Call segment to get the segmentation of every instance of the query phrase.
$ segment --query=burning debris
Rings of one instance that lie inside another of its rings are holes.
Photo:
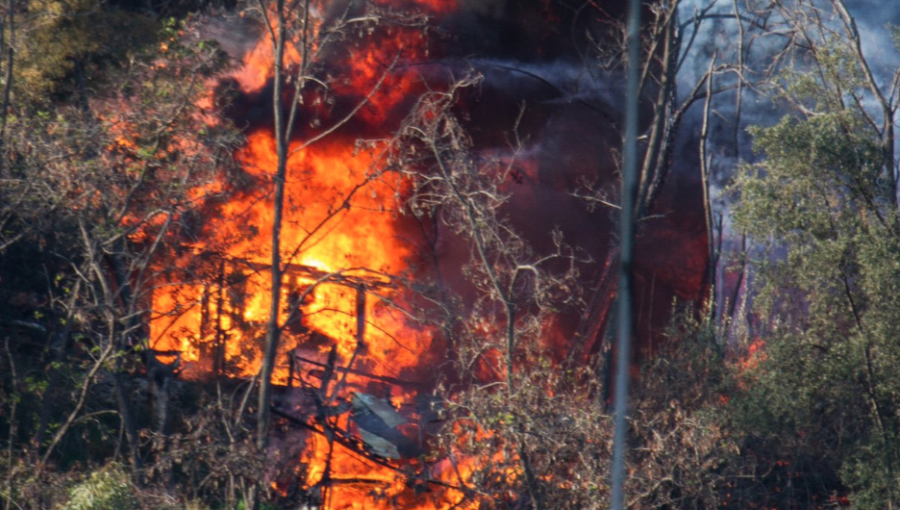
[[[550,64],[509,61],[525,73],[511,74],[504,56],[460,64],[448,47],[424,27],[501,23],[503,6],[469,8],[450,2],[376,2],[368,7],[350,2],[345,9],[312,1],[299,19],[275,10],[240,19],[250,42],[243,46],[232,40],[225,45],[241,65],[211,88],[238,95],[229,113],[237,124],[247,125],[247,143],[237,154],[242,172],[214,186],[229,191],[227,201],[211,202],[183,259],[166,262],[183,269],[185,285],[174,279],[154,292],[150,338],[155,350],[180,353],[185,378],[242,377],[255,381],[266,361],[262,338],[271,339],[270,310],[275,310],[277,348],[271,380],[275,384],[272,412],[305,437],[306,487],[327,508],[351,508],[354,490],[374,509],[383,497],[406,499],[404,486],[438,485],[444,493],[429,495],[452,506],[469,500],[463,459],[437,446],[435,435],[443,424],[434,390],[449,356],[456,356],[454,311],[436,302],[435,293],[462,295],[463,308],[485,307],[481,335],[495,335],[503,320],[524,331],[515,311],[501,320],[484,300],[484,284],[473,283],[469,242],[456,226],[447,227],[453,205],[434,202],[426,214],[420,198],[439,188],[438,180],[421,179],[435,159],[467,164],[480,177],[463,185],[477,198],[479,182],[497,181],[488,214],[509,214],[512,220],[495,231],[521,256],[558,265],[547,273],[570,274],[545,288],[577,300],[575,274],[593,257],[609,259],[598,274],[589,316],[579,322],[560,319],[568,311],[556,310],[532,325],[556,363],[584,363],[605,349],[601,336],[614,292],[607,275],[616,257],[608,255],[610,222],[606,213],[590,212],[570,193],[576,182],[613,178],[614,161],[609,154],[593,153],[586,158],[571,157],[594,145],[613,147],[617,133],[606,101],[616,93],[596,80],[587,82],[565,57]],[[474,364],[481,384],[495,384],[504,370],[512,380],[513,352],[504,363],[500,348],[490,346]],[[509,281],[508,305],[545,284],[524,271]],[[523,19],[536,20],[551,15],[548,5],[538,8],[514,8]],[[283,181],[284,208],[273,207],[273,193]],[[435,326],[434,314],[449,313],[446,330]],[[222,35],[221,20],[199,31]],[[551,346],[549,338],[576,337],[576,341]],[[524,236],[506,239],[506,228],[524,232]],[[567,49],[547,43],[548,50],[562,55]],[[292,38],[280,49],[281,30]],[[526,44],[553,40],[547,33]],[[497,106],[509,110],[508,118],[496,114]],[[562,238],[578,243],[573,249],[562,245]],[[452,127],[448,119],[459,117],[463,122]],[[273,298],[273,277],[281,288]],[[284,164],[284,178],[275,174]],[[654,318],[664,324],[665,312]]]
[[[408,423],[387,402],[363,393],[355,393],[352,398],[352,419],[359,431],[362,441],[376,454],[389,459],[414,458],[421,454],[422,450],[396,428],[397,426]]]

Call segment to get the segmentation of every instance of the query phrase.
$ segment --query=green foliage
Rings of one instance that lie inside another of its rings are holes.
[[[62,508],[62,510],[129,510],[138,508],[138,503],[128,476],[118,464],[111,464],[91,474],[89,478],[70,490],[70,499]]]
[[[892,162],[887,162],[883,148],[888,142],[870,120],[870,114],[854,98],[861,86],[859,66],[848,54],[830,48],[819,53],[820,73],[785,75],[779,95],[798,110],[773,126],[752,128],[756,149],[764,156],[760,163],[742,168],[733,187],[741,196],[735,210],[735,225],[751,235],[761,248],[754,263],[758,289],[755,311],[764,322],[765,362],[743,373],[746,391],[732,403],[736,422],[751,435],[765,441],[772,454],[790,460],[799,471],[806,462],[810,478],[837,472],[856,508],[884,507],[900,503],[896,487],[900,457],[900,415],[900,379],[894,366],[900,354],[900,243]]]
[[[548,508],[608,509],[612,437],[612,418],[597,397],[600,383],[595,372],[582,369],[564,369],[544,365],[535,353],[528,368],[516,374],[515,392],[489,392],[477,387],[457,397],[458,404],[449,410],[459,418],[444,438],[447,446],[482,461],[469,483],[492,499],[482,502],[483,508],[515,508],[518,502],[509,500],[510,495],[533,494],[543,499]],[[692,311],[676,314],[668,333],[668,341],[644,364],[640,378],[634,382],[630,429],[627,490],[632,509],[671,508],[716,508],[731,501],[729,483],[753,472],[740,458],[738,437],[731,433],[724,396],[733,393],[733,382],[712,321],[696,319]],[[519,459],[527,455],[535,477],[530,483]]]
[[[14,68],[16,72],[15,83],[17,94],[30,101],[39,103],[47,100],[49,95],[57,93],[74,86],[73,74],[78,66],[82,66],[82,80],[89,80],[88,68],[109,61],[123,61],[129,53],[156,40],[156,22],[147,16],[118,10],[98,0],[31,0],[28,5],[28,12],[21,30],[22,34]]]
[[[142,339],[133,317],[143,316],[152,301],[149,281],[161,272],[148,266],[161,251],[182,249],[178,240],[191,215],[207,198],[198,192],[229,166],[239,136],[225,119],[207,126],[220,104],[198,105],[206,79],[226,62],[216,45],[182,44],[184,26],[172,22],[157,36],[157,21],[89,0],[35,0],[18,21],[14,111],[5,128],[1,220],[5,239],[22,239],[5,250],[0,262],[0,350],[8,342],[17,373],[14,381],[4,349],[0,355],[0,427],[4,451],[23,463],[9,471],[5,459],[0,465],[0,478],[16,481],[15,504],[25,508],[59,507],[41,502],[48,481],[27,478],[39,464],[46,473],[106,461],[126,443],[119,436],[122,408],[130,405],[135,424],[144,429],[149,399],[139,394],[138,374],[143,355],[130,347]],[[114,508],[122,505],[114,469],[103,471],[72,493],[72,508]],[[134,399],[120,404],[116,397],[114,375],[125,374],[125,395]],[[124,293],[115,273],[120,267],[130,286]],[[10,320],[34,327],[8,327]],[[109,504],[101,497],[108,488]]]
[[[728,481],[745,475],[736,438],[731,434],[725,414],[725,396],[732,393],[732,383],[722,347],[718,342],[715,323],[706,315],[697,316],[692,306],[675,314],[667,332],[667,341],[644,363],[640,379],[635,385],[632,418],[632,460],[634,476],[631,493],[642,495],[640,508],[714,508],[731,504]]]

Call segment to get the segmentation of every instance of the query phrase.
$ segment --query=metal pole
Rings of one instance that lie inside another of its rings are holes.
[[[612,510],[624,510],[625,455],[627,435],[627,409],[630,355],[630,343],[632,332],[632,302],[631,275],[633,254],[635,199],[637,184],[637,166],[638,98],[640,61],[640,0],[630,0],[627,30],[627,92],[625,118],[624,164],[621,202],[620,235],[621,248],[618,293],[618,329],[616,374],[613,458],[611,478],[612,488]]]

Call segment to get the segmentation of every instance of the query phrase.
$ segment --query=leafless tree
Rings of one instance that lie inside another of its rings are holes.
[[[509,193],[505,186],[515,168],[521,144],[511,147],[509,159],[480,158],[453,111],[459,92],[479,82],[477,74],[453,82],[446,91],[429,93],[422,98],[399,132],[395,160],[415,185],[409,204],[413,214],[440,225],[468,243],[472,255],[463,271],[478,292],[477,300],[466,311],[450,310],[450,314],[463,313],[454,342],[458,359],[455,365],[466,386],[459,403],[470,411],[463,420],[471,419],[475,426],[463,433],[471,438],[495,426],[486,407],[469,406],[474,402],[495,402],[492,412],[502,412],[510,433],[492,444],[518,459],[512,469],[519,471],[526,481],[524,485],[535,508],[547,508],[550,504],[541,488],[540,474],[531,458],[533,444],[524,439],[532,431],[521,400],[535,398],[546,389],[537,385],[533,368],[547,362],[547,347],[542,341],[555,311],[580,304],[577,264],[584,259],[564,243],[561,234],[553,233],[554,247],[547,253],[538,253],[515,230],[504,216]]]
[[[42,451],[42,464],[48,463],[56,447],[76,423],[85,419],[85,409],[100,379],[113,387],[112,399],[128,441],[130,459],[136,468],[140,465],[138,429],[126,374],[143,365],[149,373],[165,369],[147,348],[146,319],[151,314],[152,288],[168,268],[158,266],[159,260],[177,248],[179,237],[190,231],[189,216],[207,198],[192,191],[211,181],[213,174],[229,161],[237,136],[225,123],[213,128],[200,127],[202,120],[195,104],[202,90],[203,80],[220,67],[222,58],[215,48],[173,54],[165,67],[138,59],[120,73],[120,87],[114,97],[92,98],[90,114],[60,106],[53,115],[19,118],[9,126],[5,149],[15,156],[7,170],[4,190],[22,198],[16,213],[20,221],[31,222],[32,235],[42,235],[60,262],[48,277],[49,309],[54,311],[44,329],[53,358],[35,441],[42,446],[49,433],[49,419],[65,377],[58,366],[73,356],[85,355],[86,373],[72,373],[76,386],[73,405]],[[165,390],[159,387],[160,418],[165,416]],[[72,353],[73,337],[84,353]],[[149,105],[153,110],[137,110],[136,105]],[[153,86],[134,86],[144,80]],[[164,429],[164,418],[154,425]]]

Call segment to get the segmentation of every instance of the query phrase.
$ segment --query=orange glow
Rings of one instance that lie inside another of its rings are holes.
[[[365,281],[368,285],[365,313],[368,326],[365,336],[370,373],[395,376],[406,367],[415,367],[431,345],[430,334],[410,323],[384,301],[402,301],[389,276],[405,271],[410,252],[395,230],[395,196],[402,184],[398,175],[378,174],[372,154],[356,153],[354,145],[338,141],[295,152],[289,160],[285,214],[282,233],[282,260],[289,264],[284,281],[280,323],[296,322],[305,329],[323,334],[335,342],[340,359],[346,364],[356,349],[356,290],[347,280]],[[255,193],[232,200],[222,207],[223,216],[209,219],[210,229],[229,239],[224,253],[220,254],[222,278],[239,282],[244,294],[237,297],[234,284],[223,287],[215,281],[203,287],[177,287],[156,293],[154,310],[180,312],[178,316],[160,318],[151,323],[151,334],[156,350],[181,350],[184,361],[200,361],[202,344],[211,342],[213,336],[226,337],[224,361],[238,369],[234,375],[251,376],[258,372],[261,349],[259,340],[271,305],[268,265],[271,255],[272,212],[269,201]],[[237,154],[247,173],[264,186],[271,184],[271,174],[277,162],[272,136],[268,132],[258,131],[248,136],[247,146]],[[305,335],[294,333],[285,329],[282,355],[299,346]],[[287,360],[276,369],[274,380],[279,384],[287,384]],[[200,256],[209,247],[200,243],[194,246],[194,256]],[[306,293],[302,306],[288,302]],[[331,345],[319,345],[324,353]]]
[[[766,341],[760,338],[755,338],[749,345],[745,354],[739,357],[734,361],[734,365],[740,378],[737,383],[738,389],[745,390],[748,384],[756,380],[759,376],[758,371],[767,360],[766,345]],[[727,403],[727,397],[724,402]]]
[[[355,284],[367,282],[365,360],[368,373],[395,376],[406,368],[419,366],[431,344],[430,334],[408,321],[401,312],[386,303],[403,303],[390,277],[405,272],[411,252],[396,229],[396,205],[405,184],[400,176],[380,170],[376,148],[360,152],[354,140],[333,135],[306,149],[296,142],[291,145],[286,184],[286,203],[281,235],[282,259],[287,264],[279,323],[286,324],[279,360],[303,343],[312,332],[324,335],[336,346],[341,362],[347,363],[357,349]],[[208,238],[193,245],[185,259],[214,258],[208,265],[216,266],[203,285],[170,285],[154,293],[154,309],[159,313],[151,323],[151,344],[156,350],[181,351],[182,360],[200,363],[198,375],[208,372],[217,363],[217,371],[239,376],[252,376],[258,371],[264,330],[271,303],[268,265],[271,259],[273,212],[270,193],[278,161],[272,132],[258,129],[248,134],[246,146],[236,155],[252,184],[219,207],[214,218],[204,218]],[[415,76],[392,65],[399,61],[425,57],[428,49],[421,30],[392,28],[346,46],[350,59],[332,63],[336,68],[332,92],[354,104],[366,103],[356,116],[373,123],[383,123],[388,112],[411,96]],[[274,61],[272,42],[267,31],[247,54],[233,75],[244,92],[258,92],[273,76]],[[384,7],[404,7],[437,15],[456,9],[454,0],[418,0],[401,3],[379,0]],[[297,48],[301,35],[291,32],[285,52],[285,64],[295,66],[303,60]],[[309,56],[321,50],[316,41],[325,21],[313,15],[309,23]],[[194,199],[223,191],[225,183],[214,183],[194,192]],[[287,384],[287,361],[282,361],[274,372],[275,383]],[[201,98],[201,107],[212,105],[212,96]],[[330,349],[330,342],[314,346],[324,353]],[[306,110],[315,110],[319,105],[303,103]],[[319,6],[310,12],[324,12]],[[186,267],[192,260],[180,261]]]
[[[477,501],[473,499],[466,500],[462,491],[453,489],[438,491],[445,485],[455,486],[459,484],[459,475],[467,469],[461,466],[459,472],[451,466],[449,461],[443,461],[434,466],[426,476],[435,483],[422,480],[420,490],[411,490],[409,478],[401,465],[396,469],[385,467],[361,456],[356,452],[335,442],[331,451],[327,441],[322,435],[314,435],[309,438],[304,461],[310,466],[306,481],[308,487],[321,482],[328,459],[328,452],[332,451],[329,487],[324,496],[323,507],[332,510],[365,510],[381,508],[400,508],[411,510],[431,510],[447,508],[470,510],[477,508]],[[411,466],[417,462],[410,461]]]
[[[746,355],[738,362],[741,372],[747,371],[751,371],[767,360],[767,355],[765,351],[766,344],[764,340],[760,338],[755,338],[748,347]]]
[[[295,140],[289,148],[281,238],[281,258],[285,268],[278,321],[283,327],[272,382],[281,388],[321,383],[333,348],[335,355],[331,403],[349,403],[355,392],[374,392],[376,399],[414,416],[415,384],[434,382],[432,331],[414,321],[400,278],[408,276],[414,252],[398,222],[398,208],[408,184],[399,173],[384,168],[378,143],[359,148],[354,137],[336,132],[309,146]],[[237,187],[223,179],[192,191],[190,198],[201,201],[230,189],[228,201],[210,204],[195,239],[186,245],[179,259],[166,262],[185,272],[187,282],[161,281],[154,290],[149,342],[154,350],[180,353],[183,378],[252,377],[258,374],[272,297],[270,271],[274,214],[272,195],[278,159],[271,127],[256,127],[247,133],[246,143],[235,156],[244,171]],[[328,418],[316,417],[299,392],[286,391],[282,407],[307,424],[305,446],[297,473],[304,488],[321,493],[323,509],[475,509],[479,503],[464,486],[485,459],[435,459],[432,453],[381,461],[347,411]],[[351,107],[362,104],[355,117],[369,126],[381,126],[421,88],[414,66],[401,65],[427,56],[427,41],[421,31],[395,27],[344,48],[347,59],[328,63],[335,77],[328,92]],[[244,93],[259,93],[273,77],[272,45],[266,32],[232,75]],[[414,7],[438,16],[456,8],[454,0],[376,1],[384,7]],[[301,117],[333,122],[311,85],[309,98],[304,93]],[[411,440],[421,435],[415,419],[395,429]],[[323,421],[347,435],[341,440],[327,440]],[[285,63],[296,68],[302,57],[289,43]],[[205,111],[212,110],[214,82],[209,84],[210,92],[197,104]],[[310,25],[314,41],[323,21],[314,18]],[[277,480],[270,483],[273,494],[287,494]],[[359,312],[364,314],[364,330],[359,331]],[[116,149],[130,150],[124,138]],[[217,119],[201,119],[215,125]]]

